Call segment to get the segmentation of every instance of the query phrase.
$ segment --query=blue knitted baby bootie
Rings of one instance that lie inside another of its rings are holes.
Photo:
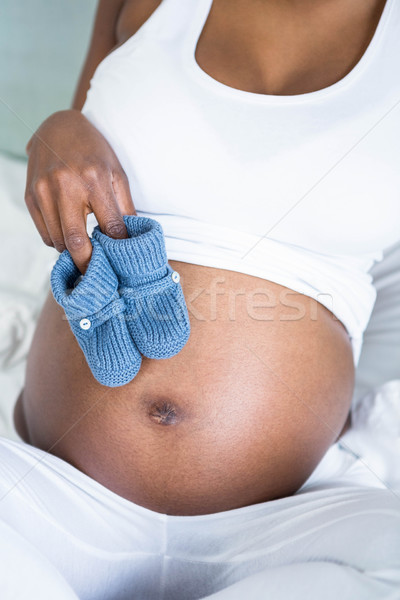
[[[51,286],[55,300],[63,307],[71,328],[84,354],[94,377],[103,385],[113,387],[124,385],[134,378],[141,366],[141,356],[128,331],[124,317],[125,306],[117,291],[118,281],[99,243],[92,240],[93,250],[91,259],[85,275],[76,283],[80,273],[67,250],[60,255],[51,273]]]
[[[189,318],[179,276],[168,264],[162,227],[157,221],[149,218],[133,216],[123,216],[130,237],[126,239],[113,239],[103,234],[97,225],[93,232],[93,238],[101,243],[111,265],[118,278],[120,286],[119,291],[126,304],[127,326],[140,352],[146,357],[158,359],[172,357],[180,351],[188,340],[190,333]]]

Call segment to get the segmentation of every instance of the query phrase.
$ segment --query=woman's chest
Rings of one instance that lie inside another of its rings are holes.
[[[168,35],[161,31],[162,20],[158,22],[159,29],[141,31],[105,59],[95,74],[83,112],[102,132],[114,148],[129,179],[136,209],[155,216],[165,214],[206,222],[258,236],[266,235],[284,243],[295,244],[320,253],[361,255],[379,251],[398,239],[400,172],[398,168],[400,156],[400,114],[396,107],[400,93],[400,74],[384,56],[395,56],[394,39],[374,38],[360,62],[344,78],[314,92],[291,95],[267,95],[236,89],[211,77],[203,68],[212,73],[218,63],[197,65],[193,54],[206,11],[195,28],[186,32],[183,27]],[[331,81],[337,77],[337,71],[330,71]],[[206,26],[213,23],[210,13]],[[188,24],[193,24],[189,13]]]
[[[320,0],[312,3],[277,3],[273,1],[225,0],[196,0],[198,5],[205,4],[205,18],[201,19],[194,41],[193,53],[196,61],[203,70],[216,80],[230,87],[255,93],[284,95],[303,94],[324,88],[338,81],[351,70],[363,54],[373,36],[387,0],[375,0],[365,3],[350,3],[346,0],[329,3]],[[134,35],[162,4],[173,4],[175,0],[124,0],[115,27],[115,35],[118,45],[122,45]],[[195,4],[193,0],[189,0],[188,4]]]
[[[136,210],[154,216],[167,214],[180,218],[203,222],[258,236],[266,235],[280,242],[298,245],[315,252],[344,255],[376,252],[398,241],[400,216],[400,112],[396,107],[395,94],[373,93],[366,87],[363,92],[340,96],[339,89],[328,101],[282,105],[243,104],[217,95],[211,99],[206,89],[195,89],[187,79],[175,81],[160,71],[155,78],[145,73],[135,93],[130,92],[128,81],[130,66],[125,64],[115,84],[103,71],[104,84],[94,89],[86,106],[86,115],[111,143],[128,177]],[[400,75],[396,95],[400,98]]]

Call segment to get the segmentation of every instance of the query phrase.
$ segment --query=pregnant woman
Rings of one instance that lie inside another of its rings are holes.
[[[400,97],[400,6],[395,0],[277,1],[267,0],[100,0],[90,47],[71,109],[52,114],[29,140],[26,203],[43,241],[61,252],[67,248],[80,271],[85,274],[93,250],[86,229],[86,217],[93,212],[103,233],[116,240],[128,237],[122,216],[135,214],[155,219],[163,226],[169,263],[179,273],[190,317],[191,335],[185,347],[172,359],[144,359],[138,375],[123,387],[107,388],[96,381],[61,309],[50,294],[42,310],[29,356],[25,386],[15,409],[15,421],[26,450],[3,449],[4,457],[21,478],[31,463],[33,471],[18,487],[25,516],[38,525],[27,537],[52,557],[81,598],[200,598],[265,568],[319,559],[332,563],[322,577],[360,594],[363,576],[349,584],[339,564],[350,565],[366,573],[381,567],[394,573],[400,541],[399,504],[387,490],[345,487],[334,496],[302,487],[327,453],[344,452],[336,442],[348,425],[355,370],[376,294],[368,270],[400,236],[400,112],[393,107]],[[371,522],[381,510],[392,539],[368,537]],[[25,498],[34,485],[43,511]],[[367,581],[378,599],[387,583]],[[379,566],[365,548],[376,542]],[[290,584],[283,576],[279,590]],[[277,589],[264,587],[278,598]]]

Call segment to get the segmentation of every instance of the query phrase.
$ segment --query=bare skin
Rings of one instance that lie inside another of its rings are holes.
[[[112,390],[94,381],[61,310],[50,296],[43,309],[29,356],[25,388],[15,408],[16,424],[25,440],[64,459],[125,498],[161,513],[185,515],[212,513],[293,494],[307,478],[330,445],[338,438],[346,422],[353,389],[354,373],[350,341],[344,326],[317,302],[274,283],[243,274],[171,261],[172,266],[180,272],[191,319],[192,334],[187,345],[175,358],[159,361],[144,359],[140,373],[129,385]],[[375,30],[385,2],[380,1],[361,2],[334,1],[273,1],[215,0],[197,46],[196,59],[202,69],[225,85],[258,93],[286,95],[310,92],[333,84],[351,70],[363,54]],[[141,14],[143,23],[160,2],[126,0],[115,23],[116,45],[122,43],[138,28],[136,7],[149,8]],[[83,96],[78,90],[76,109]]]

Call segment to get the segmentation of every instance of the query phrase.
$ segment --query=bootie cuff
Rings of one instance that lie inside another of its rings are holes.
[[[112,239],[101,232],[99,226],[96,226],[92,234],[94,239],[100,242],[114,271],[123,285],[134,284],[138,285],[156,280],[164,276],[167,272],[167,257],[162,227],[157,221],[148,218],[129,215],[123,217],[130,238],[124,239]]]
[[[83,277],[75,265],[69,252],[65,250],[60,256],[51,273],[51,287],[55,299],[64,309],[68,318],[75,319],[98,313],[107,306],[110,302],[118,297],[118,281],[116,276],[113,272],[101,246],[97,241],[92,240],[93,252],[86,272]],[[81,275],[81,280],[77,281]]]

